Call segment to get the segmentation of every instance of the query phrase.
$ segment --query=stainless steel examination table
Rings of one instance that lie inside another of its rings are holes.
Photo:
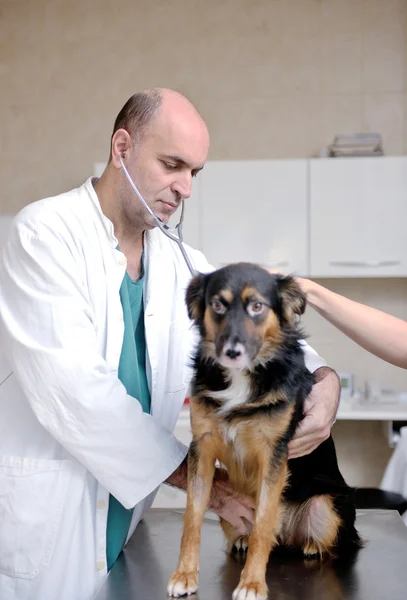
[[[359,510],[357,514],[357,527],[367,545],[357,554],[354,564],[341,565],[329,562],[321,565],[295,558],[274,557],[269,562],[267,573],[270,600],[407,600],[407,529],[397,511]],[[167,582],[177,563],[182,531],[182,514],[174,510],[151,509],[137,528],[126,548],[117,561],[105,583],[94,600],[165,600]],[[192,600],[231,600],[233,591],[238,582],[242,566],[234,559],[225,554],[223,534],[218,523],[206,517],[203,525],[200,561],[200,580],[198,594],[188,597]]]

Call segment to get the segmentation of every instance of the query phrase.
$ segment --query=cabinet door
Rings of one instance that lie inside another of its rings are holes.
[[[239,261],[248,261],[257,263],[263,266],[279,268],[283,271],[305,274],[307,270],[307,160],[282,160],[280,161],[213,161],[207,163],[202,173],[201,189],[202,233],[202,248],[209,261],[216,267]]]
[[[332,159],[319,159],[311,160],[310,175],[310,189],[311,193],[310,212],[311,277],[354,277],[407,276],[407,237],[405,233],[407,212],[407,157],[389,157]]]

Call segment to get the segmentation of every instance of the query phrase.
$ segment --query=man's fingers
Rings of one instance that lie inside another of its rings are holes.
[[[310,416],[305,417],[303,421],[298,426],[294,436],[290,441],[288,445],[289,448],[295,447],[301,445],[306,441],[306,442],[310,439],[315,438],[315,434],[319,429],[319,424],[314,421],[316,420],[312,418],[312,415],[308,415]]]
[[[299,457],[308,454],[314,450],[323,442],[328,438],[330,434],[330,428],[320,429],[316,434],[315,430],[313,433],[305,435],[300,438],[295,438],[290,441],[288,445],[288,458],[290,459]]]
[[[297,451],[299,449],[303,447],[309,446],[315,443],[317,444],[315,432],[310,432],[312,433],[307,433],[299,437],[292,438],[288,444],[289,451],[293,450]]]
[[[246,508],[243,504],[241,507],[240,513],[239,517],[246,519],[249,523],[253,524],[254,520],[254,506],[252,510],[252,508]]]
[[[294,436],[289,443],[289,446],[297,443],[302,443],[307,438],[312,438],[317,441],[322,441],[328,438],[331,430],[330,423],[323,420],[318,416],[308,413],[298,426]]]
[[[326,439],[323,435],[315,435],[315,431],[313,433],[305,435],[299,438],[292,439],[288,445],[288,458],[290,459],[299,457],[308,454],[318,447],[320,443]]]
[[[306,446],[289,452],[288,457],[289,460],[299,458],[301,457],[309,454],[318,447],[318,444],[314,444],[311,446]]]
[[[248,534],[248,529],[244,521],[240,518],[239,518],[233,523],[231,523],[234,527],[239,536],[244,536]]]
[[[318,446],[329,437],[329,433],[328,429],[323,429],[321,430],[312,432],[299,438],[294,438],[289,442],[288,447],[289,453],[298,452],[307,448],[313,447],[315,448]]]
[[[248,509],[253,510],[255,509],[255,501],[251,498],[248,496],[240,496],[239,495],[238,500],[242,505]]]
[[[254,502],[252,506],[250,501],[250,506],[246,506],[242,503],[240,498],[235,498],[231,500],[230,504],[227,509],[229,515],[234,515],[236,519],[244,519],[249,523],[253,524],[254,520]]]
[[[253,529],[254,523],[248,522],[243,516],[242,518],[245,524],[248,534],[249,535],[251,534]]]

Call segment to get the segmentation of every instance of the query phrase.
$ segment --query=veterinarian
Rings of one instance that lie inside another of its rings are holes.
[[[306,294],[308,303],[323,317],[359,345],[376,356],[396,366],[407,369],[407,322],[376,309],[359,303],[333,292],[311,280],[300,278],[296,279]]]
[[[163,481],[185,489],[187,449],[172,434],[186,394],[191,372],[188,364],[194,341],[183,298],[190,275],[177,246],[160,232],[124,177],[121,158],[152,210],[166,223],[184,198],[190,197],[193,177],[202,169],[208,155],[209,137],[205,123],[187,99],[172,90],[151,90],[131,97],[119,114],[114,125],[109,163],[99,180],[89,178],[84,185],[67,193],[33,203],[22,210],[14,220],[0,260],[0,340],[5,355],[0,364],[8,372],[0,383],[0,597],[9,600],[82,600],[92,598]],[[306,346],[307,361],[318,381],[309,400],[307,416],[292,448],[292,457],[309,451],[328,436],[338,403],[339,389],[336,375],[326,367],[313,350]],[[253,516],[249,499],[234,497],[228,484],[219,478],[212,491],[211,508],[244,533]],[[200,252],[187,249],[194,268],[203,272],[212,269]]]

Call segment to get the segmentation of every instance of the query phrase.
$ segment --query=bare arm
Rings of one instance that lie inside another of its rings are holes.
[[[317,312],[355,342],[371,353],[392,364],[407,369],[407,322],[383,312],[351,300],[333,292],[310,280],[298,278],[297,280],[307,297],[308,304],[314,308]]]
[[[188,454],[182,462],[178,467],[167,479],[164,483],[185,491],[187,490],[188,465]]]

